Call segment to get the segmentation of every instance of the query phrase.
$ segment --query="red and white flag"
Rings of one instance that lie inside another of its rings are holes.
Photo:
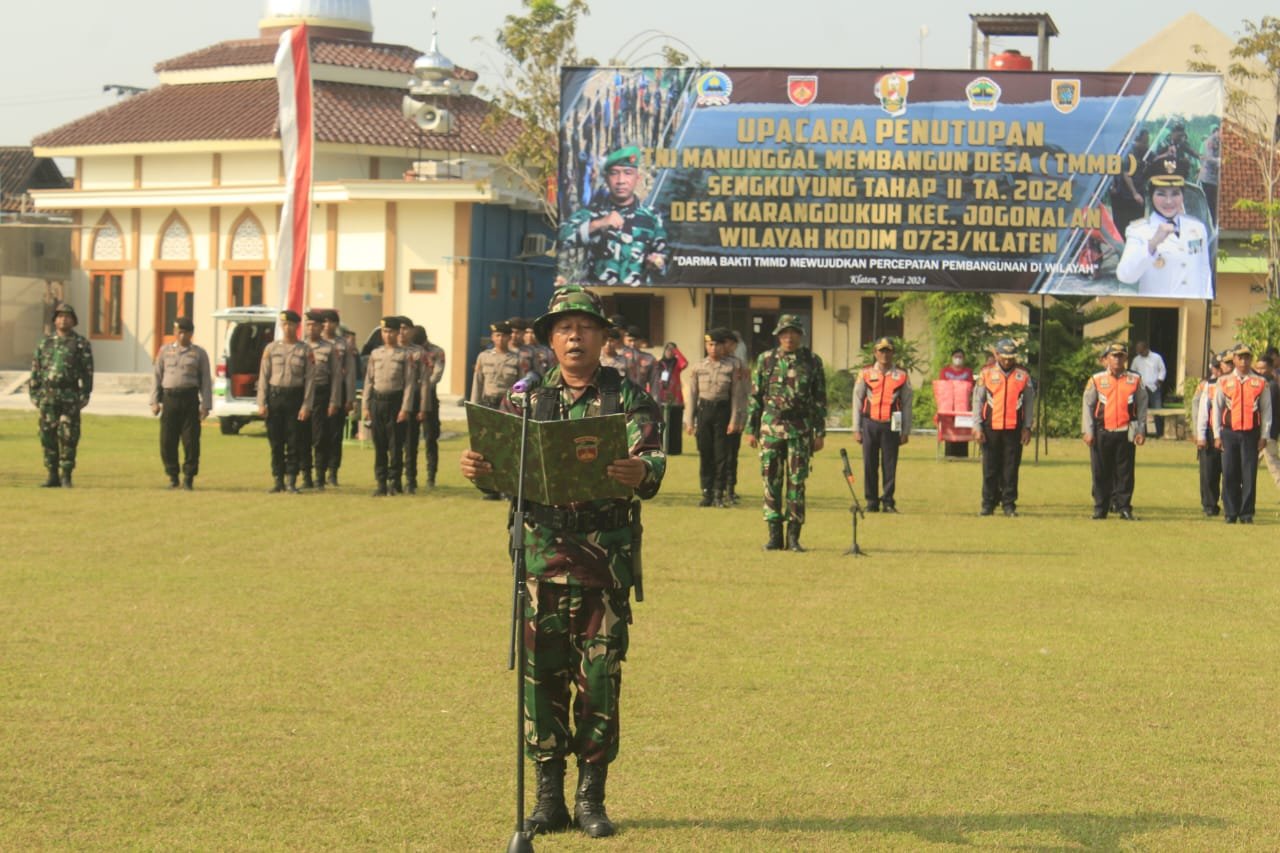
[[[307,26],[303,24],[289,29],[281,35],[275,61],[279,98],[278,120],[284,165],[285,197],[278,235],[276,269],[279,306],[301,314],[306,278],[310,230],[314,130],[308,35]]]

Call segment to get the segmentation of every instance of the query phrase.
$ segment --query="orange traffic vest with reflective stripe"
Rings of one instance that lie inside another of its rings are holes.
[[[1268,393],[1266,380],[1258,376],[1247,376],[1242,378],[1233,373],[1219,379],[1218,386],[1230,404],[1229,409],[1224,412],[1223,426],[1236,431],[1248,431],[1260,426],[1259,399],[1262,394]]]
[[[1119,377],[1115,377],[1108,370],[1093,376],[1091,380],[1099,397],[1094,410],[1095,423],[1100,423],[1105,430],[1117,430],[1128,426],[1136,415],[1136,397],[1141,384],[1141,379],[1137,373],[1127,371]]]
[[[907,373],[897,368],[893,368],[887,373],[883,373],[874,366],[865,368],[861,371],[861,378],[867,387],[867,392],[863,405],[863,413],[873,420],[880,421],[890,421],[892,412],[901,409],[898,392],[908,381]]]
[[[1021,417],[1022,395],[1029,382],[1029,374],[1021,368],[1016,368],[1007,375],[998,367],[988,367],[981,371],[980,382],[987,392],[987,399],[982,416],[993,430],[1010,430],[1019,428]]]

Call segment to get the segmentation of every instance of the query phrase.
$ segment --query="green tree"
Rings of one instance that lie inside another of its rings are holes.
[[[1259,215],[1264,223],[1263,230],[1251,236],[1247,244],[1266,259],[1267,267],[1265,286],[1270,299],[1280,298],[1280,201],[1277,190],[1280,179],[1280,150],[1276,143],[1280,110],[1280,17],[1264,16],[1259,22],[1243,20],[1244,32],[1230,51],[1231,61],[1225,70],[1201,58],[1187,63],[1191,71],[1223,73],[1226,81],[1225,115],[1234,124],[1233,131],[1244,135],[1248,144],[1244,150],[1259,177],[1260,197],[1238,199],[1234,208]],[[1206,52],[1201,45],[1194,45],[1193,54],[1203,58]]]
[[[1280,347],[1280,300],[1272,299],[1264,309],[1237,321],[1238,340],[1249,345],[1258,356],[1263,353],[1270,347]]]
[[[934,375],[949,362],[950,354],[960,348],[972,359],[979,354],[990,350],[994,342],[1004,337],[1020,337],[1025,334],[1025,327],[996,325],[989,322],[994,310],[994,297],[991,293],[938,291],[940,292],[903,294],[887,305],[885,310],[890,316],[903,317],[912,305],[922,305],[927,317],[930,353],[929,365]]]
[[[1067,436],[1079,434],[1081,395],[1090,376],[1101,369],[1099,358],[1104,345],[1120,338],[1127,326],[1106,334],[1091,336],[1084,333],[1087,326],[1115,315],[1123,309],[1116,303],[1093,304],[1093,296],[1059,296],[1046,306],[1040,317],[1044,327],[1043,334],[1045,359],[1043,387],[1038,389],[1041,404],[1040,431],[1046,435]],[[1038,329],[1033,329],[1027,340],[1027,363],[1033,367],[1038,364],[1041,343]],[[1039,305],[1024,301],[1024,305],[1038,309]]]
[[[560,70],[562,66],[595,66],[596,60],[579,55],[576,43],[577,23],[590,12],[587,0],[521,0],[525,13],[507,15],[496,36],[496,45],[506,59],[503,88],[490,92],[494,108],[486,122],[491,129],[516,116],[522,123],[515,141],[504,157],[504,163],[518,178],[526,190],[540,199],[543,213],[554,227],[558,214],[547,188],[554,185],[558,169],[557,129],[560,113]]]

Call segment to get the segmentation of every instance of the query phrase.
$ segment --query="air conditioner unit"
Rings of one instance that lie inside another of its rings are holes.
[[[550,248],[550,241],[546,234],[536,233],[528,233],[523,236],[522,245],[520,256],[525,257],[542,256],[547,254]]]

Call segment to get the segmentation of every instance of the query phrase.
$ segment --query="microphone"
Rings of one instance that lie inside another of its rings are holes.
[[[512,385],[511,390],[516,393],[525,393],[538,387],[541,383],[542,376],[536,371],[531,370]]]

